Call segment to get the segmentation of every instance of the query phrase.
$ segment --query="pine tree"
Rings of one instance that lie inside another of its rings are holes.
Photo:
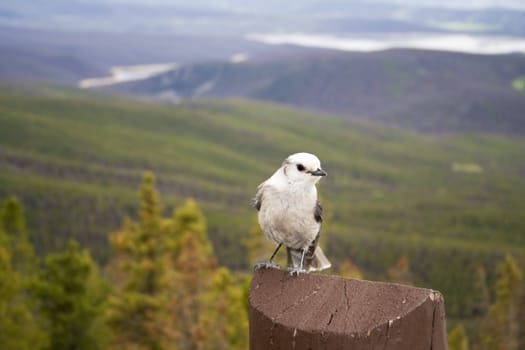
[[[2,350],[21,349],[40,349],[46,347],[48,339],[43,331],[41,322],[35,317],[36,301],[30,289],[38,267],[29,265],[33,260],[32,247],[27,240],[25,224],[22,207],[15,198],[10,198],[4,202],[0,214],[0,342]]]
[[[40,325],[35,318],[31,307],[33,303],[25,287],[21,283],[20,273],[13,270],[11,264],[11,255],[7,243],[7,236],[4,231],[0,228],[0,342],[2,350],[10,350],[39,349],[44,348],[47,344],[47,338],[42,330]]]
[[[202,328],[206,330],[203,345],[200,349],[207,350],[223,350],[238,349],[240,350],[248,348],[248,319],[244,301],[244,294],[243,285],[236,282],[230,271],[225,268],[219,268],[214,275],[213,279],[209,287],[202,295],[201,300],[203,312],[199,315],[199,322]]]
[[[181,349],[201,349],[205,341],[207,331],[199,322],[199,315],[204,311],[200,302],[201,296],[209,286],[211,278],[216,268],[216,263],[211,250],[211,244],[207,241],[201,241],[200,237],[204,238],[207,236],[191,231],[187,231],[182,237],[180,244],[180,254],[175,258],[174,265],[175,272],[174,279],[175,283],[178,287],[173,291],[172,310],[174,318],[178,323],[179,334],[177,343]]]
[[[171,226],[171,238],[172,242],[171,253],[175,260],[180,253],[180,245],[186,234],[190,233],[196,237],[206,251],[207,256],[212,254],[212,247],[207,235],[207,226],[205,217],[195,200],[190,198],[185,201],[183,205],[175,209]]]
[[[490,308],[488,313],[482,324],[481,339],[483,349],[492,350],[518,350],[518,334],[519,330],[518,317],[518,308],[519,298],[523,289],[522,278],[523,280],[523,273],[512,256],[508,255],[503,262],[498,265],[498,271],[499,277],[496,283],[496,299],[494,303]]]
[[[117,271],[118,291],[111,298],[107,318],[114,332],[113,348],[164,350],[169,349],[198,350],[205,349],[245,349],[247,342],[247,315],[245,306],[243,285],[237,285],[235,280],[227,269],[218,269],[212,246],[207,235],[205,217],[195,201],[189,198],[181,207],[176,209],[171,220],[163,219],[152,175],[146,175],[142,189],[142,206],[139,224],[127,219],[121,229],[111,235],[111,243],[116,253],[111,266]],[[226,311],[225,305],[230,305]]]
[[[449,350],[468,350],[469,346],[468,339],[465,332],[464,326],[460,324],[455,327],[449,332],[448,336],[448,340]]]
[[[32,276],[37,262],[33,247],[30,243],[23,211],[23,207],[15,197],[9,197],[3,204],[0,214],[0,228],[4,231],[6,235],[4,239],[10,247],[11,255],[11,262],[12,268],[21,273],[27,280]]]
[[[10,197],[4,201],[2,208],[0,212],[0,221],[2,229],[11,236],[16,237],[24,236],[27,234],[26,229],[26,225],[23,213],[23,209],[21,205],[18,200],[14,197]]]
[[[190,198],[180,207],[175,210],[172,226],[172,235],[177,243],[172,255],[174,270],[174,279],[178,287],[174,291],[173,296],[172,309],[180,331],[177,343],[180,349],[198,350],[217,349],[246,349],[247,345],[248,324],[245,297],[245,283],[235,278],[227,268],[218,268],[206,230],[206,223],[205,218],[196,202]]]
[[[170,244],[168,236],[162,227],[161,208],[158,194],[155,188],[155,180],[153,174],[146,172],[141,189],[141,195],[142,201],[140,213],[140,222],[137,224],[129,220],[125,222],[121,230],[112,234],[110,240],[115,253],[114,259],[120,262],[118,268],[122,275],[123,282],[116,293],[110,298],[107,316],[108,321],[113,330],[114,336],[113,347],[118,348],[147,349],[156,350],[173,348],[172,344],[175,334],[172,328],[171,318],[168,314],[168,280],[169,256],[167,251]]]
[[[102,311],[101,306],[105,297],[105,288],[97,274],[97,270],[93,261],[87,251],[81,251],[75,241],[70,241],[65,251],[59,253],[51,254],[46,258],[45,267],[39,280],[35,286],[35,292],[41,300],[40,309],[43,316],[47,321],[50,340],[49,349],[57,350],[80,349],[100,349],[103,345],[103,338],[100,333],[101,329],[96,327],[96,321]]]

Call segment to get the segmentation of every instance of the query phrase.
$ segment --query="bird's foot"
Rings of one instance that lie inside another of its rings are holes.
[[[269,268],[279,269],[280,267],[276,264],[271,261],[266,261],[268,262],[261,262],[254,265],[254,269],[255,271],[261,269],[271,269]]]
[[[288,269],[290,277],[291,276],[300,276],[298,275],[303,274],[307,273],[307,271],[301,268],[299,268],[293,267],[295,268],[290,268]]]

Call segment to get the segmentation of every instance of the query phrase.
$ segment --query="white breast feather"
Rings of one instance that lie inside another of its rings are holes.
[[[308,247],[318,234],[321,225],[314,219],[314,210],[317,200],[317,190],[314,184],[306,188],[287,183],[274,176],[260,186],[259,191],[262,200],[259,212],[259,221],[266,237],[277,244],[282,243],[286,246],[297,249],[302,249]]]

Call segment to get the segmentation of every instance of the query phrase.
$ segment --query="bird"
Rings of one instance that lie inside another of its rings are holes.
[[[304,152],[289,155],[272,176],[258,186],[257,192],[254,200],[254,206],[258,211],[258,222],[266,238],[277,245],[268,262],[256,264],[255,269],[273,267],[277,267],[272,261],[283,244],[287,250],[287,267],[292,275],[306,272],[319,271],[329,268],[331,264],[320,247],[319,243],[322,221],[322,207],[318,199],[316,183],[327,174],[321,167],[319,158],[313,154]]]

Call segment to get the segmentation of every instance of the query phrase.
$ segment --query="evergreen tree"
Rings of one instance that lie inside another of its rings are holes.
[[[123,283],[110,299],[107,317],[109,323],[113,330],[114,336],[113,344],[115,348],[149,349],[153,350],[173,348],[172,343],[175,334],[172,329],[172,322],[167,312],[168,307],[168,285],[167,276],[169,264],[168,248],[169,244],[168,235],[162,230],[161,208],[153,174],[146,172],[141,189],[141,199],[140,222],[137,224],[127,219],[121,230],[112,234],[110,240],[115,253],[114,258],[121,263],[117,266],[122,274]]]
[[[177,283],[180,287],[175,291],[173,302],[173,309],[178,325],[180,332],[178,342],[180,349],[200,349],[205,339],[206,331],[199,322],[199,316],[204,311],[200,302],[200,297],[209,286],[214,267],[211,260],[204,252],[203,246],[200,243],[192,234],[186,234],[181,245],[181,253],[176,263],[176,279]]]
[[[194,235],[197,240],[201,243],[206,255],[212,255],[212,247],[207,235],[207,225],[205,217],[197,203],[194,199],[190,198],[185,201],[183,205],[175,209],[172,222],[171,236],[172,242],[171,253],[174,259],[176,259],[180,253],[180,249],[181,243],[187,233]]]
[[[171,220],[163,220],[152,174],[146,174],[142,188],[142,206],[139,224],[127,219],[121,230],[110,235],[115,254],[111,267],[117,271],[118,291],[111,298],[107,318],[114,332],[113,348],[164,350],[169,349],[197,350],[206,349],[245,349],[247,342],[247,315],[244,300],[243,285],[238,286],[228,269],[218,269],[211,244],[207,235],[205,217],[196,202],[190,198],[175,211]]]
[[[174,239],[177,243],[172,255],[174,267],[174,278],[178,287],[174,292],[173,296],[172,309],[180,331],[177,344],[180,349],[198,350],[213,349],[246,349],[247,345],[248,326],[244,288],[244,283],[239,283],[226,268],[217,269],[212,247],[207,235],[205,218],[196,202],[190,198],[180,207],[176,209],[173,219],[173,227],[172,231]]]
[[[202,295],[201,300],[203,312],[199,315],[199,323],[206,332],[203,341],[203,346],[198,348],[205,350],[223,350],[238,349],[240,350],[248,348],[248,319],[244,301],[244,293],[243,286],[236,281],[228,269],[224,268],[219,268],[214,275],[213,279],[209,287]]]
[[[101,306],[105,296],[105,288],[98,276],[95,264],[87,251],[81,251],[75,241],[70,241],[64,252],[49,255],[46,259],[45,266],[41,276],[35,287],[35,291],[41,301],[41,313],[47,322],[50,339],[49,349],[57,350],[80,349],[101,349],[104,341],[99,328],[95,327],[97,318],[102,312]]]
[[[42,329],[41,322],[35,317],[36,301],[32,294],[30,289],[37,268],[32,247],[27,239],[27,235],[22,207],[15,198],[9,198],[4,202],[0,211],[0,342],[2,350],[21,349],[40,349],[46,347],[48,339]],[[35,265],[29,265],[35,261]]]
[[[3,204],[0,214],[0,228],[5,234],[5,244],[9,245],[9,249],[11,252],[11,265],[14,270],[20,272],[27,282],[32,275],[37,264],[37,262],[33,247],[29,240],[26,224],[23,212],[23,207],[15,197],[9,197]]]
[[[468,339],[465,332],[464,326],[460,324],[455,327],[449,332],[448,336],[448,340],[449,350],[468,350],[469,346]]]
[[[0,342],[2,350],[13,350],[38,349],[45,348],[47,344],[47,338],[34,316],[32,308],[33,303],[25,287],[21,282],[20,274],[12,269],[11,262],[11,254],[7,243],[8,239],[4,231],[0,227]]]
[[[482,336],[481,338],[483,349],[492,350],[518,350],[518,334],[519,330],[518,317],[518,310],[519,298],[523,289],[522,278],[523,280],[523,273],[512,256],[508,255],[503,262],[498,265],[498,271],[499,277],[496,283],[496,299],[494,303],[490,308],[488,313],[483,323],[481,332]]]
[[[0,221],[1,227],[5,232],[13,237],[21,237],[27,235],[26,229],[26,225],[23,213],[23,209],[21,205],[18,200],[14,197],[10,197],[4,201],[2,208],[0,212]]]

